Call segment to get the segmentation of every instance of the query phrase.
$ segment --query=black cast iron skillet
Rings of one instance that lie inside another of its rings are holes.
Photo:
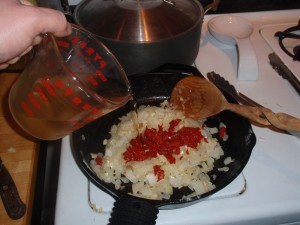
[[[227,126],[227,132],[230,138],[225,142],[219,139],[225,153],[215,164],[214,170],[209,173],[209,176],[216,175],[216,179],[213,182],[217,188],[204,194],[194,197],[190,200],[184,200],[181,198],[189,192],[189,188],[176,189],[169,200],[151,200],[135,197],[126,193],[131,192],[131,186],[128,184],[124,190],[116,190],[113,185],[100,180],[90,167],[89,163],[91,159],[90,153],[104,152],[103,139],[110,138],[109,130],[113,124],[117,124],[121,116],[126,114],[133,109],[131,103],[104,116],[73,133],[71,137],[71,144],[74,157],[78,165],[87,178],[91,180],[97,187],[111,195],[116,199],[115,205],[111,216],[110,223],[112,225],[118,224],[123,225],[150,225],[155,223],[159,209],[171,209],[188,206],[196,203],[204,198],[213,194],[225,187],[235,179],[240,173],[248,162],[253,148],[256,142],[256,138],[248,120],[229,111],[225,111],[217,115],[207,119],[206,126],[218,127],[221,121]],[[138,105],[145,104],[156,105],[165,100],[169,99],[172,89],[179,80],[190,75],[202,76],[200,72],[195,68],[190,66],[169,64],[161,67],[151,73],[133,75],[129,77],[133,93]],[[229,156],[233,158],[234,162],[228,165],[230,171],[226,172],[219,172],[218,168],[224,167],[223,160]],[[234,100],[228,97],[228,101],[235,102]]]

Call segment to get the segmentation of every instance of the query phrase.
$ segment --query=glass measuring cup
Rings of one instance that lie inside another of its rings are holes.
[[[53,140],[58,139],[76,130],[90,122],[124,105],[131,99],[131,95],[129,82],[125,73],[121,66],[108,49],[86,31],[76,26],[73,26],[73,31],[70,36],[62,38],[55,38],[50,34],[45,34],[34,59],[26,68],[10,90],[9,99],[9,104],[10,110],[14,118],[23,129],[28,133],[37,138],[47,140]]]

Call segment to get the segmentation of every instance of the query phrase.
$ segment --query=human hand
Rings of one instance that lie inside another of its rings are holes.
[[[67,22],[65,17],[62,12],[56,10],[34,6],[28,0],[0,0],[0,69],[6,69],[9,65],[17,62],[19,58],[29,52],[33,46],[39,44],[43,38],[39,35],[50,31],[55,36],[61,37],[62,36],[66,36],[70,34],[72,30],[71,25]]]

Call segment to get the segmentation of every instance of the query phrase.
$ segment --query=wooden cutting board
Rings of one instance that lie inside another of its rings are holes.
[[[26,213],[21,219],[15,220],[12,219],[7,215],[0,197],[0,224],[9,225],[29,225],[31,220],[31,213],[34,193],[36,170],[38,154],[38,141],[30,138],[22,131],[14,121],[9,111],[7,99],[9,90],[14,81],[18,78],[19,74],[17,73],[6,73],[0,70],[0,148],[0,156],[5,166],[10,173],[18,189],[20,197],[27,207]]]

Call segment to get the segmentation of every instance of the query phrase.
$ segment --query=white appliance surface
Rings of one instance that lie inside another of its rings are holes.
[[[286,29],[297,25],[299,23],[288,23],[286,24],[278,24],[274,25],[266,26],[261,29],[261,34],[276,54],[281,58],[285,65],[289,66],[288,67],[293,73],[297,78],[300,82],[300,65],[299,61],[295,61],[282,50],[278,43],[278,41],[276,37],[274,37],[274,34],[278,31],[282,31],[286,30]],[[291,39],[288,43],[290,44],[285,46],[290,50],[291,53],[292,51],[291,47],[293,47],[299,45],[300,45],[300,40],[298,39]],[[296,33],[300,33],[300,29],[299,32],[294,32]]]
[[[258,224],[262,225],[277,224],[300,224],[300,139],[290,135],[274,132],[266,128],[262,128],[252,125],[257,138],[257,142],[250,159],[243,172],[239,177],[224,189],[212,196],[198,203],[188,207],[171,210],[160,210],[157,221],[157,225],[215,225],[219,224],[242,225]],[[299,20],[300,10],[280,11],[233,14],[249,19],[255,27],[254,31],[250,38],[255,50],[258,59],[259,73],[259,79],[255,81],[238,81],[236,76],[237,62],[237,53],[236,48],[222,44],[213,38],[207,30],[207,22],[216,15],[205,15],[202,31],[200,50],[195,63],[196,67],[205,75],[209,72],[214,71],[224,77],[240,91],[264,106],[269,108],[276,112],[285,112],[300,118],[300,97],[290,84],[276,73],[269,64],[268,55],[274,51],[261,32],[267,26],[278,24],[294,24]],[[55,225],[99,225],[107,224],[114,201],[112,197],[101,191],[90,183],[90,194],[88,194],[88,181],[76,164],[71,153],[69,137],[64,137],[62,147],[55,220]],[[100,211],[92,210],[88,200],[89,196],[92,206]]]

